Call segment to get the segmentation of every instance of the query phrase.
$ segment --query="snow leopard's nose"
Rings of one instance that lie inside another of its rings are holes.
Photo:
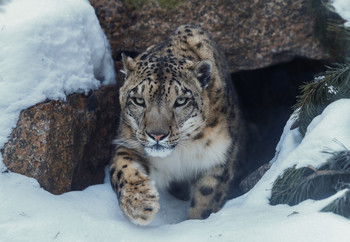
[[[146,130],[146,133],[149,137],[158,142],[166,138],[170,133],[169,131],[167,134],[159,133],[148,133]]]

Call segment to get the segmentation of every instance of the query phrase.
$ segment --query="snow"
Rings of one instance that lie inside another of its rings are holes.
[[[345,24],[345,26],[350,27],[350,1],[348,0],[333,0],[333,5],[336,11],[341,17],[347,21]]]
[[[30,0],[18,0],[14,1],[0,1],[0,147],[5,143],[14,125],[21,110],[47,99],[59,99],[64,100],[66,95],[72,93],[86,93],[91,89],[97,89],[102,84],[109,84],[114,82],[114,74],[113,63],[108,48],[108,42],[88,1],[78,0],[79,1],[65,0],[58,1],[50,0],[40,0],[36,1]]]
[[[104,184],[91,186],[82,191],[69,192],[61,195],[53,195],[41,188],[36,180],[11,172],[0,173],[0,241],[225,241],[256,242],[305,241],[311,242],[336,241],[350,241],[350,221],[335,214],[318,212],[325,206],[346,191],[341,191],[332,197],[318,201],[307,200],[294,207],[286,205],[270,206],[268,202],[273,182],[285,169],[294,165],[299,167],[307,165],[319,166],[331,156],[320,151],[325,149],[340,150],[344,148],[333,140],[338,139],[345,147],[350,148],[350,99],[343,99],[329,105],[324,112],[313,120],[303,140],[297,130],[290,130],[293,120],[293,115],[286,125],[276,150],[276,155],[271,161],[272,167],[252,190],[246,194],[228,202],[220,212],[213,214],[206,220],[184,220],[189,203],[176,200],[168,194],[161,193],[161,209],[149,227],[142,227],[131,224],[123,215],[118,205],[116,196],[110,186],[107,172]],[[113,66],[106,39],[88,2],[84,0],[18,0],[0,2],[0,148],[6,140],[16,123],[20,110],[47,99],[65,99],[65,95],[75,92],[85,93],[102,85],[114,82]],[[6,169],[0,160],[2,170]]]

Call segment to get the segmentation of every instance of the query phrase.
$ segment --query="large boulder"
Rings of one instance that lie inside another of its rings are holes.
[[[89,0],[95,10],[101,24],[112,46],[114,59],[118,60],[121,52],[133,53],[142,51],[147,47],[162,40],[179,25],[187,23],[200,24],[210,32],[226,54],[230,67],[231,72],[261,68],[274,64],[288,61],[298,56],[314,59],[323,59],[328,57],[328,53],[322,49],[320,43],[313,36],[315,17],[308,9],[306,0],[285,1],[279,0],[241,0],[213,1],[209,0],[179,1],[167,0],[169,1],[152,0],[148,1],[138,0],[123,1],[119,0]]]
[[[82,189],[92,184],[102,183],[104,178],[104,168],[109,162],[111,150],[111,142],[115,134],[118,114],[118,88],[114,86],[104,86],[86,96],[82,94],[73,94],[67,97],[67,101],[50,101],[38,104],[21,112],[16,128],[12,132],[8,141],[2,149],[3,161],[9,170],[35,178],[44,189],[55,194],[59,194],[72,190]]]

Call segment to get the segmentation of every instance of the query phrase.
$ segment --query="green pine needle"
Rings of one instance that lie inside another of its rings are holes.
[[[321,151],[332,155],[325,163],[321,164],[319,168],[309,167],[296,168],[294,167],[286,169],[282,175],[276,179],[273,185],[271,194],[270,203],[271,205],[284,204],[295,205],[307,199],[320,200],[331,196],[344,189],[350,189],[350,152],[342,143],[337,140],[333,140],[343,146],[344,150],[338,151],[327,150]],[[350,191],[347,191],[343,196],[333,201],[321,210],[324,212],[333,212],[348,218],[350,218]]]
[[[334,67],[327,67],[326,71],[315,78],[313,82],[305,84],[301,87],[301,95],[297,97],[297,104],[293,107],[297,113],[297,117],[299,124],[299,129],[300,133],[304,136],[306,132],[308,126],[311,122],[313,118],[322,113],[323,110],[331,103],[337,100],[344,98],[350,98],[350,63],[341,64],[337,63],[339,64],[334,64]]]
[[[349,219],[350,219],[350,191],[347,191],[344,195],[337,199],[332,202],[321,210],[323,212],[332,212],[339,215],[343,216]]]

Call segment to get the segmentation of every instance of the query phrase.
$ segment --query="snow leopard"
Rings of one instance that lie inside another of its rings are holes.
[[[181,25],[167,39],[150,47],[134,58],[122,55],[124,82],[120,89],[119,97],[121,109],[119,130],[115,142],[115,152],[110,163],[110,181],[118,199],[120,208],[129,220],[138,225],[146,225],[150,223],[159,209],[159,190],[171,190],[174,184],[183,184],[178,186],[188,190],[187,197],[190,201],[188,212],[188,219],[205,219],[222,208],[229,196],[230,190],[241,174],[245,139],[245,128],[235,89],[232,83],[227,62],[223,54],[209,33],[199,26],[193,25]]]

